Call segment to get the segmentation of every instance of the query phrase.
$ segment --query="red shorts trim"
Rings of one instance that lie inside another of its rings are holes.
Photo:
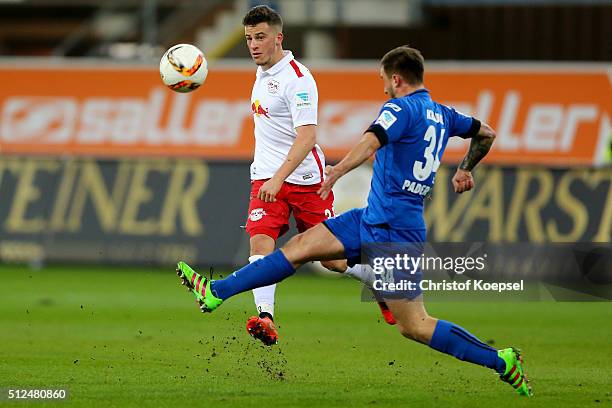
[[[311,185],[298,185],[284,182],[276,198],[276,202],[267,203],[257,198],[258,193],[260,188],[266,180],[252,180],[251,197],[247,217],[246,230],[251,237],[258,234],[268,235],[275,240],[286,233],[289,229],[289,218],[293,214],[298,231],[302,232],[327,219],[334,216],[333,205],[333,193],[331,193],[326,200],[322,200],[317,192],[321,184]]]

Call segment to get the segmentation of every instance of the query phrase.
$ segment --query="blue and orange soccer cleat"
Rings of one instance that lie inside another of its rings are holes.
[[[278,332],[274,323],[272,319],[268,317],[264,317],[252,316],[247,320],[246,325],[246,329],[249,334],[254,338],[259,340],[263,343],[268,346],[274,345],[278,343]]]

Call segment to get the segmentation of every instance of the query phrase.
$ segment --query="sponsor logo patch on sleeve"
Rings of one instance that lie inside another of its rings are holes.
[[[381,126],[386,130],[387,130],[397,121],[397,117],[390,112],[385,110],[386,111],[383,111],[375,122],[375,124],[379,124]]]
[[[308,91],[300,91],[295,94],[294,102],[295,102],[296,109],[307,109],[311,107],[312,105],[310,95]]]

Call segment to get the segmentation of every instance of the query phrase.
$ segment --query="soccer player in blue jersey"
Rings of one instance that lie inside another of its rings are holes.
[[[426,239],[426,228],[423,216],[423,200],[431,188],[449,137],[456,136],[471,139],[470,147],[452,180],[455,192],[462,193],[473,189],[474,181],[471,172],[479,161],[488,153],[495,137],[493,129],[486,124],[433,101],[424,85],[424,61],[420,52],[406,45],[390,50],[381,60],[380,75],[384,83],[385,93],[391,97],[382,107],[378,117],[367,130],[358,144],[335,166],[326,168],[327,177],[319,192],[324,199],[339,178],[365,161],[375,152],[374,170],[367,207],[348,211],[294,237],[283,247],[262,259],[246,266],[222,280],[207,280],[183,262],[178,263],[177,270],[184,282],[191,288],[203,311],[213,311],[230,297],[248,290],[278,282],[292,275],[298,267],[309,261],[319,260],[348,259],[349,264],[359,263],[364,248],[379,243],[423,243]],[[519,351],[514,348],[495,350],[458,325],[429,316],[425,309],[418,285],[416,290],[403,292],[400,298],[383,295],[402,335],[457,358],[493,369],[521,395],[532,395]]]

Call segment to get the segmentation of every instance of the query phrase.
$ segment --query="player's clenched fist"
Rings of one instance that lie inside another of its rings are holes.
[[[452,180],[453,185],[455,193],[462,193],[473,189],[475,185],[473,177],[470,171],[459,169],[458,168]]]
[[[265,202],[276,202],[276,196],[282,187],[283,181],[279,181],[273,177],[265,182],[261,187],[258,193],[258,198]]]

